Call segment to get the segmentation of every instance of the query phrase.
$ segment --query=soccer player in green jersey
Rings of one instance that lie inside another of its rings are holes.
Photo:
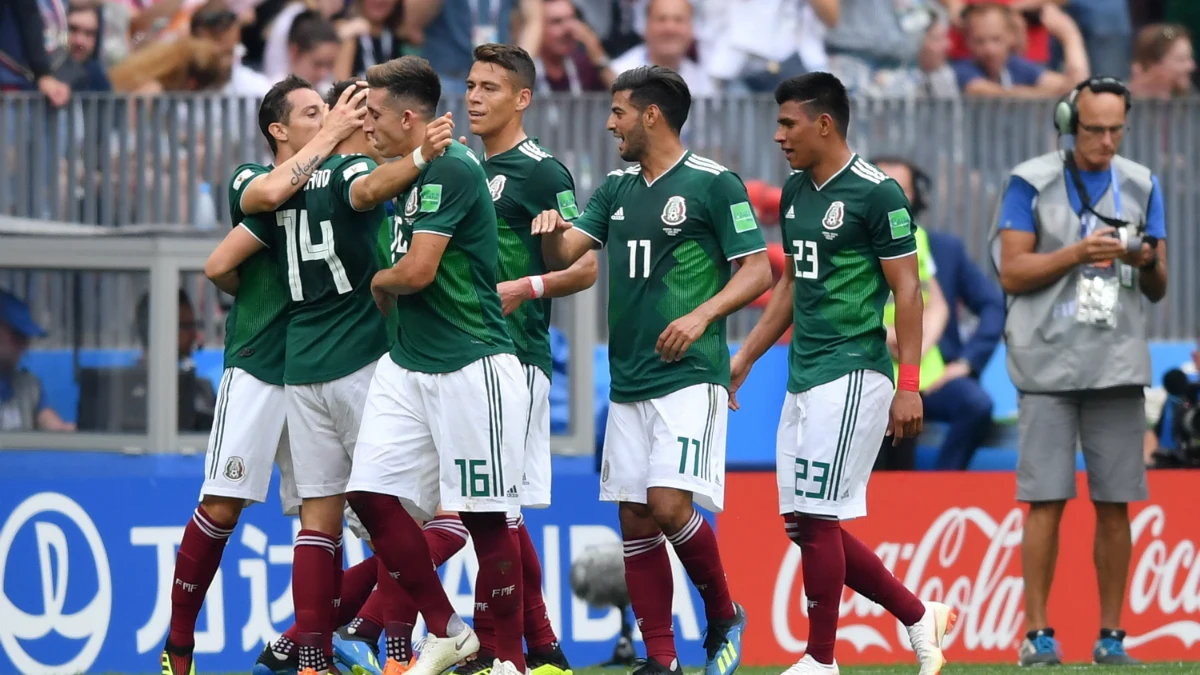
[[[595,247],[609,246],[609,353],[612,385],[601,475],[601,500],[619,502],[627,584],[649,657],[637,674],[680,673],[672,628],[672,576],[665,543],[669,541],[706,604],[706,675],[730,675],[740,662],[745,612],[731,600],[713,529],[693,506],[693,500],[714,513],[723,508],[724,458],[730,375],[724,318],[766,291],[772,280],[763,237],[741,178],[721,165],[684,149],[679,137],[692,100],[682,77],[667,68],[651,66],[627,71],[616,79],[608,128],[619,140],[621,158],[638,164],[610,173],[573,225],[558,211],[546,211],[535,220],[532,232],[543,235],[543,248],[549,267],[561,270]],[[734,260],[741,266],[731,274]]]
[[[550,409],[549,394],[552,365],[549,337],[551,298],[568,296],[593,286],[597,275],[596,255],[590,250],[567,270],[551,272],[543,260],[540,238],[531,233],[532,220],[545,209],[556,209],[570,220],[578,216],[572,177],[565,166],[523,130],[523,112],[530,104],[536,76],[534,61],[524,49],[513,45],[487,44],[475,48],[475,61],[467,79],[466,102],[471,131],[482,139],[485,152],[484,165],[499,226],[499,291],[503,310],[531,398],[530,417],[524,436],[524,469],[520,504],[527,508],[547,508],[551,495]],[[519,513],[510,514],[509,525],[516,528],[523,567],[524,596],[523,601],[524,633],[528,649],[527,666],[534,675],[563,675],[571,670],[547,616],[542,591],[542,569],[529,534]],[[481,641],[480,657],[456,671],[462,675],[485,675],[492,665],[484,655],[494,653],[494,625],[489,598],[477,597],[474,627]]]
[[[473,541],[479,562],[477,586],[483,586],[504,633],[498,632],[493,672],[511,675],[525,673],[521,626],[521,559],[516,541],[507,530],[506,513],[519,505],[521,462],[530,397],[503,318],[497,287],[498,227],[484,171],[477,156],[457,142],[425,167],[396,217],[392,267],[379,272],[371,285],[382,307],[395,299],[400,328],[389,357],[379,361],[364,411],[347,498],[367,529],[381,562],[400,580],[424,616],[430,635],[410,674],[435,675],[479,651],[479,639],[454,611],[433,568],[422,531],[405,508],[424,520],[434,517],[438,506],[459,514]],[[370,68],[367,129],[383,156],[408,156],[434,113],[442,91],[437,75],[423,58],[408,56]]]
[[[210,435],[200,502],[186,528],[179,549],[172,588],[171,629],[160,661],[164,675],[188,675],[196,670],[192,659],[195,624],[207,591],[222,559],[223,549],[246,504],[265,501],[273,464],[278,464],[281,472],[281,497],[286,511],[299,508],[286,434],[283,378],[288,296],[272,256],[241,246],[247,241],[255,241],[248,228],[273,219],[272,211],[291,200],[304,201],[298,194],[315,162],[362,125],[363,114],[349,109],[327,116],[322,98],[302,79],[290,77],[275,85],[265,96],[259,111],[259,124],[275,159],[275,168],[246,163],[236,170],[228,192],[233,229],[208,259],[205,272],[219,288],[236,296],[227,318],[223,375],[218,393],[216,421]]]
[[[736,392],[757,359],[794,324],[789,353],[789,383],[777,435],[777,470],[780,509],[788,536],[800,547],[810,626],[805,656],[787,671],[787,675],[838,673],[834,652],[839,609],[844,585],[884,606],[906,626],[923,675],[936,675],[943,665],[942,640],[957,617],[945,604],[921,601],[890,573],[873,551],[840,526],[841,521],[866,515],[866,486],[885,433],[898,439],[915,437],[922,428],[922,403],[918,393],[922,340],[922,296],[909,202],[896,182],[851,151],[845,142],[851,112],[846,89],[836,77],[827,73],[811,73],[784,81],[774,93],[779,107],[776,139],[794,172],[783,187],[780,209],[784,248],[793,261],[792,272],[779,280],[763,315],[732,360],[733,408],[737,409]],[[895,328],[899,359],[898,389],[893,395],[893,369],[883,317],[890,292],[895,297]]]

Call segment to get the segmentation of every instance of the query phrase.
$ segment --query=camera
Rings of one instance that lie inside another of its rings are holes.
[[[1109,235],[1121,241],[1125,248],[1127,253],[1135,253],[1141,250],[1143,242],[1147,239],[1137,230],[1127,226],[1115,228],[1113,232]]]
[[[1160,449],[1154,453],[1155,468],[1191,468],[1200,467],[1200,385],[1191,381],[1187,375],[1177,368],[1164,374],[1163,385],[1169,396],[1160,421]]]

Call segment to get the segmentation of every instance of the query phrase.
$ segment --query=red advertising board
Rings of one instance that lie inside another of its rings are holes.
[[[1015,476],[1005,473],[913,473],[874,475],[869,486],[868,517],[847,523],[847,528],[877,552],[891,570],[923,599],[944,601],[959,612],[959,621],[947,639],[947,657],[954,662],[1016,662],[1016,649],[1025,632],[1020,548],[1025,509],[1015,501]],[[1200,661],[1200,471],[1161,471],[1150,474],[1151,501],[1131,506],[1133,553],[1123,619],[1128,650],[1145,661]],[[774,473],[745,473],[728,475],[725,512],[717,516],[720,546],[734,598],[745,606],[749,620],[743,662],[748,665],[792,664],[803,653],[807,629],[799,550],[784,535]],[[1070,503],[1061,524],[1059,555],[1048,614],[1068,661],[1088,661],[1100,626],[1096,579],[1092,560],[1093,512],[1085,498]],[[905,630],[879,606],[846,589],[841,608],[836,658],[843,664],[908,662],[912,657]],[[1087,495],[1085,475],[1078,475],[1078,494]]]

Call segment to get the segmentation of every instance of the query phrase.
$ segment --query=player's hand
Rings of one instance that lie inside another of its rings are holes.
[[[731,382],[729,392],[729,409],[737,412],[740,408],[740,404],[736,398],[736,394],[747,377],[753,365],[748,360],[741,358],[741,351],[731,358],[730,365]]]
[[[382,276],[389,270],[380,270],[373,276],[371,284],[371,290],[375,304],[384,316],[388,316],[392,307],[395,306],[396,296],[382,287]]]
[[[710,322],[694,311],[670,323],[659,337],[656,346],[656,351],[665,362],[672,362],[680,360],[693,343],[701,336]]]
[[[560,212],[556,210],[546,210],[536,216],[532,222],[531,227],[531,234],[536,235],[549,234],[558,231],[564,231],[572,228],[572,224],[563,218]]]
[[[529,281],[523,278],[503,282],[498,285],[497,290],[501,298],[503,315],[507,316],[517,309],[523,302],[532,298],[532,287]]]
[[[368,109],[362,104],[368,94],[368,89],[362,86],[355,85],[348,87],[343,91],[335,105],[326,115],[323,127],[339,142],[347,138],[356,130],[361,129]]]
[[[887,434],[893,436],[893,446],[898,445],[903,438],[916,438],[921,432],[923,428],[923,402],[919,393],[904,390],[896,391],[890,409],[890,415]]]
[[[425,138],[421,148],[422,156],[427,162],[443,154],[453,141],[453,130],[454,126],[451,113],[449,111],[426,126]]]
[[[1099,227],[1085,238],[1077,243],[1079,260],[1080,264],[1090,264],[1110,261],[1121,256],[1126,253],[1126,247],[1118,238],[1113,236],[1115,229],[1111,227]]]
[[[929,386],[923,389],[923,393],[927,394],[937,391],[949,382],[970,375],[971,370],[970,365],[965,361],[960,360],[947,363],[941,376],[933,383]]]

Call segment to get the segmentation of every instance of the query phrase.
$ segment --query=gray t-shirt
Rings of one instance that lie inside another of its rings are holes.
[[[0,387],[0,393],[8,397],[0,399],[0,432],[35,431],[37,426],[37,416],[42,407],[42,386],[36,375],[24,370],[14,372],[9,381]]]

